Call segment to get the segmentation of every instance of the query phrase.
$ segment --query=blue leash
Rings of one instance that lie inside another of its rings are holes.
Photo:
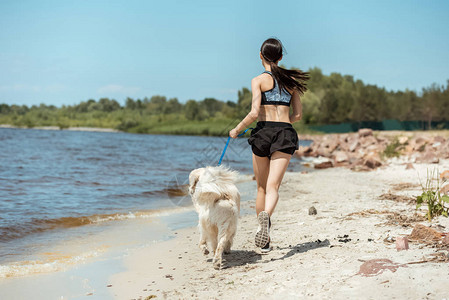
[[[219,167],[221,164],[221,163],[226,151],[231,138],[230,135],[227,140],[226,144],[219,160],[218,165]],[[248,128],[242,133],[237,135],[237,137],[243,136],[249,129],[255,129],[253,128]]]

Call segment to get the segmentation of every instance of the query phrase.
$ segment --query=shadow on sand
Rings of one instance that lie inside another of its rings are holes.
[[[228,254],[224,254],[224,265],[221,269],[226,269],[245,265],[249,264],[253,264],[259,262],[265,255],[259,253],[253,250],[233,250]],[[313,242],[309,242],[298,244],[294,246],[290,246],[281,248],[277,248],[271,251],[270,254],[275,254],[280,251],[291,249],[281,257],[273,257],[269,260],[262,261],[260,262],[266,263],[279,260],[283,260],[292,256],[296,254],[304,253],[308,251],[324,247],[329,247],[331,242],[327,239],[323,241],[318,240]],[[212,259],[208,259],[208,262],[212,262]]]
[[[316,240],[318,241],[304,243],[295,245],[296,246],[290,246],[282,248],[279,248],[279,250],[284,250],[289,249],[291,250],[281,257],[277,258],[272,258],[271,261],[280,260],[290,257],[296,254],[303,253],[312,250],[324,247],[329,247],[330,243],[328,239],[323,240],[325,241]]]

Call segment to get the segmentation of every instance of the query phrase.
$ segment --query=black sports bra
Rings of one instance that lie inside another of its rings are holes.
[[[276,80],[270,71],[265,71],[261,74],[266,73],[270,74],[273,78],[274,82],[274,87],[268,91],[262,92],[262,96],[261,105],[281,105],[290,106],[291,96],[291,95],[284,87],[281,92],[280,94],[279,90]]]

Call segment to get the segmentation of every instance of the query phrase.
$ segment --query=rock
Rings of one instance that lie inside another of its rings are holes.
[[[428,143],[429,141],[429,140],[423,137],[418,137],[415,139],[415,143],[418,144]]]
[[[443,171],[440,175],[440,179],[443,180],[449,181],[449,170],[447,170]]]
[[[446,139],[440,136],[435,136],[433,139],[433,143],[436,144],[434,143],[439,143],[441,144],[445,142],[446,140]]]
[[[407,238],[411,241],[416,241],[423,242],[436,241],[440,240],[442,236],[442,234],[434,229],[421,224],[417,224],[413,229],[411,234]]]
[[[349,160],[348,154],[346,152],[340,151],[335,151],[333,154],[334,158],[337,163],[344,162]]]
[[[369,168],[372,169],[376,168],[382,165],[382,164],[378,155],[367,155],[367,156],[365,159],[363,164]]]
[[[439,159],[434,150],[429,149],[427,150],[419,156],[417,157],[416,162],[421,163],[439,163]]]
[[[365,136],[360,138],[359,141],[360,145],[364,148],[366,148],[371,145],[377,144],[377,141],[375,137],[371,135],[369,136]]]
[[[408,139],[409,138],[405,136],[401,136],[400,138],[399,136],[398,142],[403,145],[403,144],[407,143]]]
[[[438,150],[438,155],[440,158],[447,159],[449,158],[449,141],[448,141],[443,144],[442,145]]]
[[[355,140],[350,141],[348,145],[349,145],[349,150],[350,152],[354,152],[357,147],[359,144],[359,143],[358,139],[353,139]]]
[[[314,165],[314,168],[317,169],[323,169],[333,167],[333,165],[331,161],[324,161],[326,162],[322,162]]]
[[[407,237],[397,237],[396,240],[396,247],[397,251],[406,250],[410,249],[409,248],[408,241]]]
[[[367,151],[370,152],[377,152],[377,153],[381,152],[380,145],[378,144],[372,144],[367,147],[366,148]]]
[[[333,135],[328,147],[329,151],[332,152],[338,147],[339,143],[339,141],[338,136],[334,135]]]
[[[423,138],[424,137],[418,137],[414,142],[414,144],[413,151],[417,151],[422,152],[424,151],[428,142],[428,140]]]
[[[440,190],[440,194],[449,195],[449,184],[447,184],[443,186]]]
[[[373,133],[372,129],[368,128],[362,128],[358,130],[358,133],[359,137],[370,136],[374,135],[373,134]]]
[[[309,208],[309,210],[308,214],[311,215],[316,215],[317,213],[317,211],[315,207],[313,206]]]
[[[321,145],[317,150],[316,152],[318,156],[321,156],[330,158],[331,156],[331,151],[329,151],[329,149],[325,147],[321,147]]]

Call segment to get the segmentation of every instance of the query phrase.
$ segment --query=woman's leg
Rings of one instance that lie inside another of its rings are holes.
[[[269,172],[268,177],[266,183],[266,188],[265,203],[264,210],[271,216],[275,208],[278,201],[279,195],[278,191],[282,180],[289,163],[291,156],[290,154],[285,153],[278,151],[276,151],[271,155],[271,159],[269,163]],[[257,204],[256,207],[257,210]]]
[[[254,173],[256,178],[257,186],[256,209],[257,216],[261,211],[265,210],[265,200],[267,180],[270,166],[270,159],[267,157],[261,157],[253,154],[253,165]]]

